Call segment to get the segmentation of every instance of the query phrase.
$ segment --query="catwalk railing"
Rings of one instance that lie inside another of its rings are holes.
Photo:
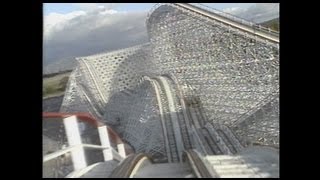
[[[261,31],[267,32],[272,34],[275,35],[279,36],[279,32],[270,28],[265,27],[261,25],[257,24],[253,22],[237,16],[229,13],[224,12],[200,3],[192,3],[189,5],[193,5],[200,8],[208,11],[219,15],[232,20],[239,23],[249,26],[253,28],[255,28]]]
[[[235,27],[240,29],[245,32],[254,33],[252,34],[257,35],[267,39],[278,43],[279,41],[279,32],[247,20],[228,13],[221,11],[205,5],[198,3],[157,3],[150,11],[147,16],[147,21],[148,21],[152,13],[159,7],[163,5],[166,5],[174,7],[182,8],[194,13],[197,13],[203,16],[208,18],[212,18],[219,21]]]

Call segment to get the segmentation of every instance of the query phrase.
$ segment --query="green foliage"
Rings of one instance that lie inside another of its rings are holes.
[[[270,27],[270,28],[274,30],[279,31],[279,23],[275,22],[271,24]]]
[[[64,91],[66,88],[69,78],[70,77],[65,76],[67,77],[63,77],[59,82],[59,90],[60,90]]]
[[[55,93],[56,92],[56,88],[52,86],[51,86],[47,85],[49,86],[44,86],[43,89],[43,94],[44,96]]]
[[[50,96],[60,93],[64,92],[66,88],[69,78],[68,76],[65,76],[61,78],[53,77],[48,78],[44,79],[43,84],[43,97]]]
[[[274,19],[261,23],[262,26],[267,27],[273,30],[279,31],[279,18],[275,18],[277,19]]]

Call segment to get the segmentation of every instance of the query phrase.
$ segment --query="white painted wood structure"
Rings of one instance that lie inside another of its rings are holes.
[[[80,132],[78,119],[76,115],[75,115],[63,118],[63,122],[68,142],[68,147],[65,148],[46,155],[43,158],[43,163],[48,161],[59,157],[68,153],[71,153],[72,162],[74,171],[66,177],[79,177],[79,175],[83,174],[91,169],[95,166],[95,164],[91,165],[87,164],[84,150],[85,148],[96,149],[100,149],[103,153],[104,161],[107,162],[115,160],[119,162],[123,160],[126,156],[125,147],[124,149],[124,144],[120,143],[116,145],[118,150],[117,152],[111,145],[108,133],[108,128],[104,125],[97,127],[101,144],[102,145],[84,144],[82,143],[81,134]]]

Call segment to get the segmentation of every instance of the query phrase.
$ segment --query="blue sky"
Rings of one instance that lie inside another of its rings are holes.
[[[59,13],[63,14],[78,10],[79,9],[75,6],[73,6],[67,3],[44,3],[43,7],[44,15],[48,15],[50,13]]]
[[[83,10],[83,7],[79,7],[80,3],[74,4],[76,3],[44,3],[44,14],[45,16],[51,13],[57,13],[64,14],[69,13],[74,11]],[[114,3],[114,8],[110,8],[112,9],[120,11],[147,11],[151,9],[155,4],[156,3],[120,3],[118,4]],[[247,8],[250,6],[254,5],[254,3],[204,3],[204,4],[217,9],[222,10],[226,8],[238,7],[243,8]],[[108,3],[96,3],[99,5],[108,5]],[[95,3],[91,3],[92,5]]]

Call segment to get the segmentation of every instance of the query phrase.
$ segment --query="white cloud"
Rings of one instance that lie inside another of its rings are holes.
[[[108,10],[113,9],[117,6],[119,6],[119,3],[72,3],[72,5],[82,10],[87,11],[93,11],[97,9],[106,9]]]
[[[238,7],[230,7],[232,8],[227,8],[223,9],[223,13],[224,12],[232,14],[238,14],[246,10],[246,9]]]
[[[111,14],[115,14],[119,12],[115,10],[106,10],[98,13],[102,14],[101,15]]]
[[[98,6],[99,9],[103,9],[106,8],[102,5]]]
[[[128,47],[142,43],[147,42],[147,34],[145,24],[145,19],[148,11],[132,12],[117,11],[113,9],[98,7],[103,5],[98,5],[96,9],[84,11],[86,10],[77,11],[65,14],[52,13],[44,17],[44,66],[56,61],[63,59],[68,59],[81,56],[85,56],[101,52],[101,51],[112,50]]]
[[[76,6],[81,9],[84,10],[89,11],[94,10],[98,8],[98,4],[96,3],[77,3],[73,5]]]
[[[62,30],[67,22],[76,17],[86,15],[86,12],[82,11],[73,11],[75,12],[67,13],[68,14],[51,13],[48,15],[44,17],[44,37],[45,39],[49,39],[54,32]]]

